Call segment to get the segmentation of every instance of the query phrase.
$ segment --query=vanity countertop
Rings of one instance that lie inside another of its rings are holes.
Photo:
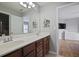
[[[18,40],[15,40],[5,43],[0,44],[0,56],[3,56],[11,52],[16,50],[29,44],[40,39],[49,35],[51,34],[48,33],[41,33],[43,34],[35,35],[34,35],[27,37],[15,38]]]

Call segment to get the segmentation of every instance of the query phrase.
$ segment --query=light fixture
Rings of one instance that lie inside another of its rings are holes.
[[[27,6],[24,2],[20,2],[20,5],[24,6],[22,7],[27,7]]]
[[[21,5],[24,7],[30,8],[35,7],[35,4],[32,2],[20,2],[20,6]]]
[[[29,5],[33,5],[33,3],[32,2],[28,2]]]
[[[35,7],[35,4],[33,2],[29,2],[29,5],[31,5],[31,7]]]
[[[33,4],[32,7],[35,7],[35,4]]]
[[[29,4],[27,8],[31,8],[31,6]]]

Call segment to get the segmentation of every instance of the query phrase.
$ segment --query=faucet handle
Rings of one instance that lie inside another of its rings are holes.
[[[10,41],[12,41],[12,37],[13,33],[11,31],[10,36]]]
[[[2,39],[0,36],[0,41],[1,43]]]
[[[7,42],[5,34],[2,34],[2,37],[1,37],[3,41],[3,43],[6,43]]]
[[[12,39],[12,36],[10,36],[10,41],[14,41]]]
[[[6,37],[5,36],[5,34],[2,34],[2,38]]]
[[[10,40],[8,36],[7,40],[9,41]]]

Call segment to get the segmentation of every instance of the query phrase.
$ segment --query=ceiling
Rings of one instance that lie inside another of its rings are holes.
[[[25,8],[18,3],[20,2],[0,2],[0,7],[3,6],[1,7],[6,7],[18,12],[20,13],[23,12],[30,10],[27,8]],[[45,3],[41,2],[43,3],[38,3],[40,2],[36,3],[35,2],[36,6],[39,5],[41,6],[47,4],[47,2]]]
[[[28,8],[25,8],[20,5],[19,2],[0,2],[0,6],[9,8],[15,11],[20,12],[20,13],[28,10]]]
[[[65,20],[75,18],[79,18],[79,3],[75,3],[77,2],[74,3],[69,5],[59,9],[59,18],[62,19],[67,19]]]
[[[5,7],[15,11],[20,13],[25,12],[26,12],[31,9],[25,8],[18,3],[20,2],[0,2],[0,8],[1,6],[5,8]],[[33,2],[37,5],[35,6],[44,6],[50,4],[50,2]],[[66,4],[68,4],[67,1]]]

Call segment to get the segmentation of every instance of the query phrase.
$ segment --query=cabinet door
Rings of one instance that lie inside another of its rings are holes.
[[[49,38],[50,40],[49,36],[48,36],[43,39],[44,44],[43,42],[43,46],[44,52],[43,50],[44,53],[44,57],[47,53],[48,55],[49,49]]]
[[[31,51],[28,55],[25,56],[30,57],[35,57],[35,50]]]
[[[37,41],[36,44],[36,56],[38,57],[42,57],[43,55],[43,40],[41,39]]]
[[[29,55],[30,57],[33,56],[31,57],[35,56],[35,52],[34,54],[35,48],[35,43],[36,42],[32,43],[24,47],[23,48],[23,56],[28,56]],[[33,55],[32,56],[32,54],[33,54]]]
[[[17,50],[13,52],[11,52],[11,53],[4,56],[5,57],[22,57],[22,49],[18,49],[20,50]]]

